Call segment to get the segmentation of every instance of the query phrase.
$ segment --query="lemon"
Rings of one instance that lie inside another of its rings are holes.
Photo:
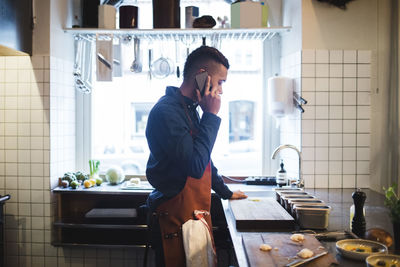
[[[99,186],[102,184],[103,180],[102,178],[96,178],[95,182],[96,180],[96,185]]]
[[[91,184],[90,180],[85,180],[84,183],[84,187],[87,188],[91,187],[92,186],[92,182]]]
[[[89,180],[91,184],[91,186],[97,185],[96,184],[96,179],[89,179]]]

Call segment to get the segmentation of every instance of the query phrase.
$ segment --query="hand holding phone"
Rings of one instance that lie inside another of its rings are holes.
[[[221,103],[221,99],[219,94],[217,92],[217,88],[215,88],[215,91],[212,91],[211,80],[210,78],[210,82],[208,76],[209,78],[208,72],[204,71],[195,76],[195,80],[196,84],[198,90],[197,95],[200,107],[201,107],[204,112],[209,112],[215,114],[219,113]],[[206,90],[209,90],[209,93],[206,93]],[[209,88],[207,88],[207,84],[209,84]]]
[[[208,75],[209,76],[207,71],[203,71],[195,76],[196,84],[197,84],[197,88],[199,89],[201,96],[204,96],[205,91],[207,82]],[[211,92],[211,85],[209,89]]]

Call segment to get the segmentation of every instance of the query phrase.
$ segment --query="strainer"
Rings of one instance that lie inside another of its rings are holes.
[[[151,73],[153,77],[160,78],[160,79],[165,78],[170,75],[174,73],[174,65],[171,59],[163,57],[160,57],[151,64]]]

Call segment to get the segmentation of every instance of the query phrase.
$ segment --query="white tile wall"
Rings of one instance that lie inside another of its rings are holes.
[[[6,266],[37,267],[88,266],[141,266],[143,259],[143,249],[135,249],[111,250],[105,249],[82,249],[58,248],[51,245],[51,228],[55,203],[49,190],[56,186],[59,177],[67,170],[75,171],[75,92],[72,74],[72,63],[59,58],[44,56],[22,57],[0,57],[0,195],[11,194],[11,199],[4,204],[5,218]],[[155,266],[150,260],[149,266]]]
[[[306,187],[341,188],[369,187],[370,141],[370,101],[371,51],[361,50],[303,50],[301,63],[302,69],[302,96],[308,100],[308,104],[303,106],[306,112],[302,115],[302,131],[303,171]]]
[[[46,56],[22,56],[16,57],[0,57],[0,171],[0,194],[11,194],[11,199],[4,204],[5,218],[6,266],[57,266],[57,248],[51,247],[51,223],[52,219],[50,189],[50,166],[74,170],[74,151],[75,147],[74,138],[74,90],[72,82],[72,63]],[[50,147],[50,130],[53,126],[61,130],[53,135],[63,140],[61,147]],[[67,160],[55,158],[55,164],[50,164],[50,155],[54,151],[59,151],[72,156]],[[50,108],[62,114],[61,119],[50,124]],[[67,108],[63,105],[51,106],[50,99],[55,94],[60,103],[67,101]],[[58,72],[61,76],[59,80],[50,85],[50,75]],[[50,69],[50,60],[57,61],[54,69]],[[61,172],[54,172],[53,180]],[[70,119],[63,120],[64,116]]]
[[[281,119],[281,128],[280,143],[283,144],[290,144],[295,145],[297,148],[301,149],[302,138],[307,140],[305,142],[313,140],[312,138],[306,135],[301,136],[301,117],[299,109],[295,109],[291,115]],[[281,58],[281,71],[283,76],[290,77],[296,80],[294,90],[300,96],[301,64],[301,52],[297,52]],[[312,77],[314,78],[306,79],[304,86],[305,89],[311,102],[315,103],[318,101],[326,101],[325,97],[320,95],[316,96],[315,92],[315,72],[316,68],[314,63],[317,59],[315,53],[309,53],[308,58],[305,53],[305,61],[314,64],[306,64],[311,68],[302,68],[303,75]],[[289,177],[298,177],[298,157],[296,152],[292,150],[286,149],[280,152],[280,156],[284,161],[287,172]],[[312,122],[303,126],[308,131],[313,133],[315,130],[316,124],[314,120]],[[319,55],[318,60],[322,60],[323,55]],[[323,125],[318,125],[318,127],[323,127]]]

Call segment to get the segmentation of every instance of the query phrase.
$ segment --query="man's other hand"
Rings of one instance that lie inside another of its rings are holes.
[[[247,195],[242,192],[243,191],[237,190],[239,191],[234,191],[230,199],[243,199],[247,198]]]

